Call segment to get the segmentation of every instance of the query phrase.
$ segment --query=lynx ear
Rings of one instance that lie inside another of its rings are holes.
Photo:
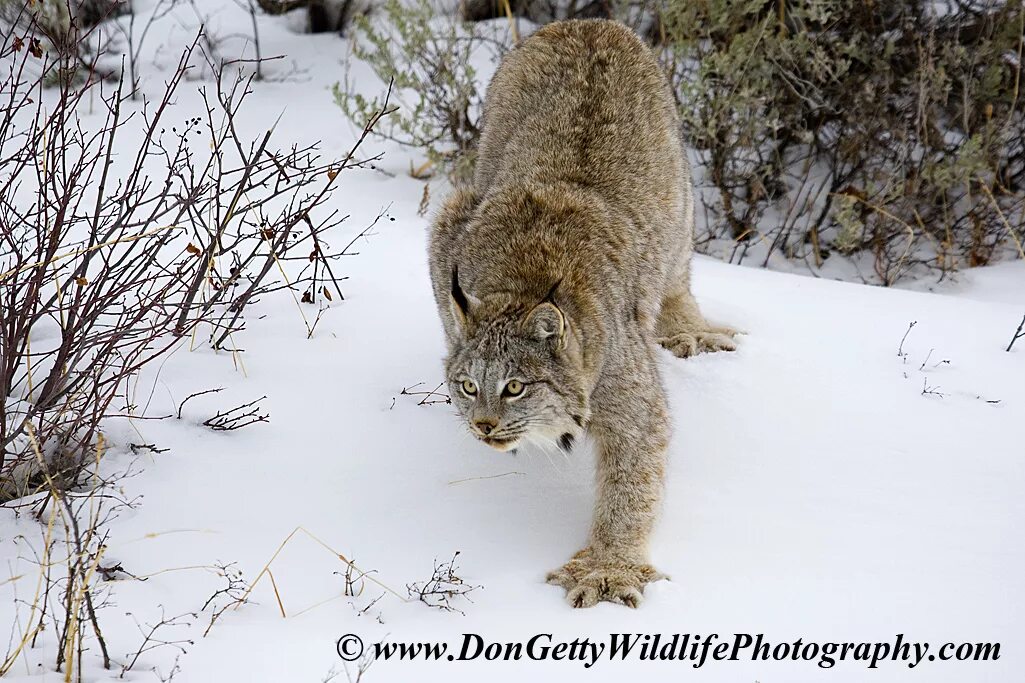
[[[561,310],[551,301],[543,301],[528,313],[524,321],[524,331],[533,338],[539,341],[551,340],[556,342],[559,349],[564,345],[565,329],[566,325],[564,316]]]
[[[460,328],[465,330],[467,323],[470,311],[471,302],[476,303],[472,296],[468,296],[462,289],[459,283],[458,276],[458,268],[454,266],[452,272],[452,280],[450,294],[450,306],[453,316]]]

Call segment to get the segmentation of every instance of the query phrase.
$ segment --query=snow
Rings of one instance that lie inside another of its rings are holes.
[[[968,269],[958,273],[954,279],[939,283],[923,280],[915,283],[915,288],[945,293],[956,296],[963,296],[983,301],[1001,302],[1014,305],[1021,306],[1025,289],[1025,273],[1020,262],[1005,262],[989,266]]]
[[[1025,514],[1025,461],[1021,428],[1025,410],[1025,344],[1003,351],[1024,312],[1025,264],[1019,262],[967,273],[937,293],[886,289],[734,266],[699,257],[695,266],[695,291],[708,317],[744,329],[739,351],[681,360],[661,354],[675,425],[662,519],[652,543],[653,562],[673,579],[649,586],[639,610],[608,604],[575,612],[543,578],[585,543],[593,497],[589,443],[564,456],[521,449],[516,455],[491,451],[467,436],[450,404],[421,405],[402,388],[432,389],[439,384],[444,343],[428,283],[425,255],[427,219],[416,215],[424,184],[407,176],[411,155],[388,143],[371,142],[366,152],[385,151],[381,171],[347,171],[331,207],[353,215],[335,241],[344,244],[387,206],[387,216],[343,263],[345,302],[334,302],[309,340],[295,304],[285,293],[259,303],[242,336],[244,373],[229,355],[184,345],[137,389],[155,415],[173,413],[188,394],[221,386],[225,391],[192,399],[179,420],[110,422],[104,472],[136,471],[119,486],[140,504],[111,523],[106,561],[148,580],[118,580],[99,619],[115,660],[125,662],[143,640],[135,624],[196,612],[160,633],[165,640],[189,640],[174,681],[318,681],[357,673],[336,655],[336,640],[352,632],[366,642],[444,641],[457,651],[466,632],[492,642],[524,641],[539,633],[607,641],[611,633],[765,634],[767,641],[909,641],[1001,642],[999,661],[883,663],[869,675],[863,662],[844,661],[825,671],[812,662],[665,662],[601,660],[588,669],[579,661],[374,662],[365,681],[587,680],[816,681],[1017,681],[1025,665],[1019,644],[1025,636],[1025,548],[1017,541]],[[257,84],[245,126],[256,135],[283,113],[277,132],[300,143],[321,139],[328,154],[344,155],[356,135],[330,98],[348,43],[336,37],[293,34],[294,18],[260,18],[264,54],[283,54],[310,70],[302,79]],[[39,541],[39,523],[0,508],[0,622],[19,640],[27,610],[37,571],[19,535]],[[458,550],[458,575],[477,588],[450,613],[403,600],[370,581],[358,597],[344,597],[341,553],[400,595]],[[270,565],[286,619],[266,576],[255,586],[250,603],[225,613],[203,638],[212,611],[201,606],[225,582],[206,567],[234,562],[251,582],[295,528],[302,527]],[[265,395],[271,422],[221,434],[200,425],[212,413]],[[55,634],[50,630],[9,674],[10,680],[64,680],[52,670]],[[154,681],[170,672],[178,651],[167,645],[147,652],[124,680]],[[240,11],[226,2],[217,15],[223,32]],[[90,660],[85,680],[117,680]],[[182,41],[188,27],[171,27],[162,52]],[[131,454],[130,442],[155,444],[168,452]],[[182,117],[198,100],[182,93]]]

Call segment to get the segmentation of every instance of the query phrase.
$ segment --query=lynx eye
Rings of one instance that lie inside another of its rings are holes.
[[[468,379],[464,379],[461,383],[461,388],[464,393],[469,396],[473,396],[477,394],[477,386],[472,380]]]
[[[512,380],[505,385],[503,393],[507,396],[514,397],[522,394],[524,387],[523,383],[517,380]]]

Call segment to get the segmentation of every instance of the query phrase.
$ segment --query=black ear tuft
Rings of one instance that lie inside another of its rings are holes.
[[[466,297],[459,284],[458,277],[458,271],[457,266],[453,266],[452,273],[451,295],[455,304],[459,309],[463,316],[467,315],[468,307],[468,302]]]
[[[555,294],[557,290],[561,283],[561,278],[552,285],[552,286],[542,301],[542,302],[546,302],[555,303]]]

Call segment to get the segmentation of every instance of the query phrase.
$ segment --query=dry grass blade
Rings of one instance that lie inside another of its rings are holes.
[[[240,601],[240,605],[245,602],[264,576],[270,574],[270,567],[288,544],[300,533],[309,538],[328,551],[336,558],[342,561],[347,567],[351,567],[362,574],[366,579],[374,583],[404,602],[408,599],[370,574],[362,570],[342,554],[303,527],[297,525],[281,542],[275,551],[257,575]],[[284,608],[275,581],[271,578],[274,590],[282,616],[285,616]]]
[[[499,474],[475,477],[471,477],[462,479],[454,480],[447,482],[448,485],[453,485],[473,481],[477,481],[495,479],[514,475],[525,476],[525,472],[515,471],[511,471]]]

